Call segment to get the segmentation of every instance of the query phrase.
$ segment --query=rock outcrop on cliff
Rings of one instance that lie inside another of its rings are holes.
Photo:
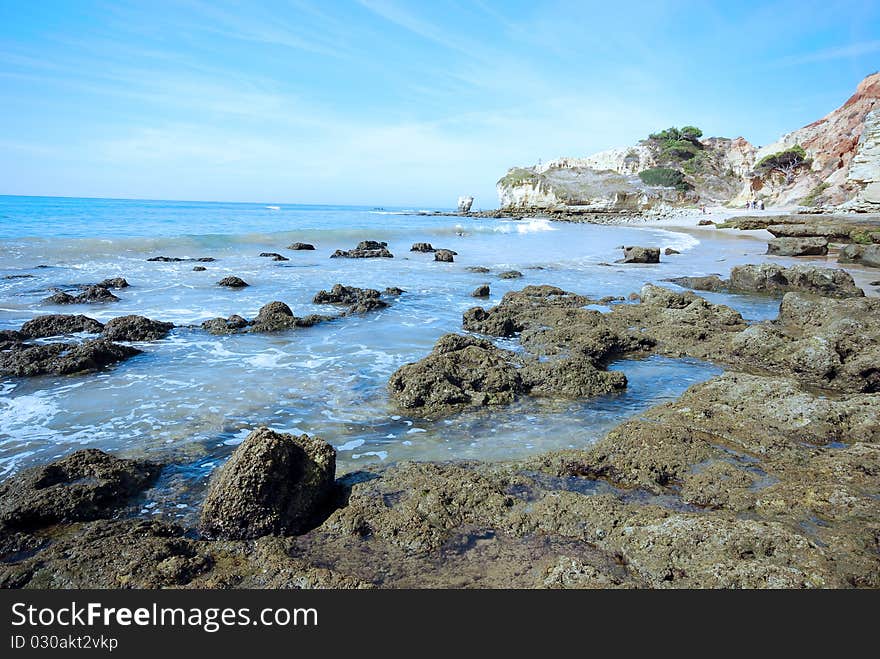
[[[699,203],[725,203],[740,207],[752,200],[763,200],[767,205],[836,207],[849,211],[880,212],[880,73],[873,73],[859,84],[855,93],[842,106],[817,121],[785,135],[772,144],[757,148],[742,137],[734,139],[715,137],[703,139],[700,131],[692,127],[662,131],[630,147],[609,149],[584,158],[561,158],[531,167],[514,167],[496,184],[501,207],[509,209],[580,210],[593,212],[612,211],[642,211],[660,207]],[[803,149],[803,162],[787,173],[767,165],[767,158],[793,149]],[[645,177],[646,171],[663,174],[659,177]]]

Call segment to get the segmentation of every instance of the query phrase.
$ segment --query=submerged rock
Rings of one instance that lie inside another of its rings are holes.
[[[437,249],[434,254],[434,260],[438,262],[454,262],[454,256],[457,254],[454,251],[446,249]]]
[[[466,271],[473,273],[482,274],[486,274],[491,272],[491,269],[481,266],[470,266],[466,268]]]
[[[100,333],[105,326],[96,320],[83,315],[50,314],[42,316],[38,316],[22,325],[20,332],[24,338],[40,338],[64,335],[82,332],[89,333]]]
[[[628,246],[623,248],[624,258],[618,262],[625,263],[656,264],[660,262],[660,249],[651,247]]]
[[[53,343],[35,345],[21,344],[6,352],[0,353],[0,374],[18,376],[65,375],[95,371],[109,365],[114,364],[141,353],[138,349],[113,343],[106,338],[87,341],[81,344]]]
[[[311,244],[300,242],[295,242],[287,247],[287,249],[297,251],[315,251],[315,246]]]
[[[202,272],[206,271],[206,268],[203,266],[194,266],[192,270],[195,272]]]
[[[686,288],[706,291],[719,292],[727,290],[728,286],[728,282],[715,275],[708,276],[678,277],[664,280]]]
[[[259,256],[261,257],[270,258],[274,261],[288,261],[289,259],[280,254],[272,252],[262,252]]]
[[[504,279],[515,279],[522,278],[523,274],[521,272],[514,270],[506,271],[499,274],[499,278]]]
[[[301,533],[309,529],[326,507],[334,486],[336,453],[332,446],[317,438],[277,433],[265,427],[253,430],[212,478],[202,510],[200,528],[203,534],[209,537],[232,539],[250,539],[272,534],[284,535]]]
[[[796,256],[805,256],[826,255],[828,252],[828,241],[824,238],[789,238],[776,238],[768,242],[767,255],[798,257]]]
[[[232,288],[242,288],[250,285],[242,279],[236,276],[229,276],[220,280],[217,285]]]
[[[184,258],[176,257],[158,256],[156,257],[152,257],[147,259],[148,262],[214,262],[217,260],[212,257]]]
[[[331,256],[331,258],[393,258],[393,254],[387,249],[387,243],[369,240],[359,242],[356,248],[349,250],[336,250]]]
[[[128,503],[129,499],[148,487],[159,473],[161,466],[146,461],[120,459],[96,449],[84,449],[44,466],[29,469],[3,482],[0,486],[0,525],[10,528],[22,529],[41,528],[55,523],[89,520],[110,516],[117,510]]]
[[[173,323],[152,320],[143,316],[135,315],[129,315],[112,319],[104,326],[103,333],[105,338],[115,341],[151,341],[164,338],[174,327]]]
[[[670,247],[668,247],[664,249],[664,254],[668,256],[671,255],[679,255],[681,252],[677,250]]]

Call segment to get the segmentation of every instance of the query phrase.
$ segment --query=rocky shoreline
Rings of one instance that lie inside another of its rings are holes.
[[[587,308],[598,301],[550,286],[526,286],[487,310],[478,306],[463,314],[462,333],[444,336],[429,356],[401,368],[389,381],[391,399],[404,414],[437,419],[462,410],[508,404],[521,396],[579,397],[602,394],[626,386],[626,378],[605,368],[613,359],[654,354],[702,359],[723,366],[725,374],[688,389],[677,401],[660,405],[618,425],[595,445],[509,462],[403,462],[336,476],[334,448],[318,438],[255,429],[211,479],[198,529],[141,517],[140,504],[164,466],[89,449],[23,472],[0,483],[0,586],[19,588],[256,588],[489,587],[563,588],[770,587],[880,587],[880,300],[864,297],[847,272],[807,266],[748,265],[734,270],[729,277],[674,282],[683,287],[782,296],[777,319],[751,324],[732,308],[713,303],[695,293],[648,284],[630,301],[606,300],[607,313]],[[329,303],[372,308],[383,302],[378,291],[341,286],[318,296]],[[143,318],[114,324],[122,330],[161,334],[169,328]],[[63,327],[108,332],[83,316],[58,318]],[[297,323],[290,309],[271,310],[286,329]],[[519,344],[515,352],[497,347],[495,338]],[[61,331],[31,325],[26,334]]]

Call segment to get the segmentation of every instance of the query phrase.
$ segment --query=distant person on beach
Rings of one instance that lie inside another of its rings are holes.
[[[765,204],[763,200],[761,200],[759,204],[759,209],[763,211],[764,209],[765,211]]]

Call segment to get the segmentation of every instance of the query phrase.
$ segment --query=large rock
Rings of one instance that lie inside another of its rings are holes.
[[[782,300],[778,320],[753,325],[731,339],[729,349],[730,359],[746,366],[792,377],[810,386],[846,392],[880,392],[880,299],[861,297],[837,299],[788,292]]]
[[[796,257],[801,256],[809,256],[826,255],[828,252],[828,239],[821,237],[795,238],[793,237],[789,238],[774,238],[768,242],[767,255]]]
[[[256,317],[251,322],[239,315],[233,315],[227,318],[215,318],[202,322],[201,327],[210,333],[217,335],[227,335],[245,332],[254,333],[263,333],[283,331],[298,328],[306,328],[332,319],[332,317],[312,314],[304,317],[296,317],[288,305],[279,301],[273,301],[260,308]]]
[[[478,407],[510,403],[525,390],[514,353],[497,348],[488,340],[448,333],[439,340],[430,354],[419,362],[404,365],[393,374],[389,382],[389,391],[392,399],[402,410],[422,416],[441,416],[463,407]]]
[[[0,524],[8,528],[24,529],[39,528],[62,522],[82,521],[110,517],[132,497],[148,487],[159,473],[161,466],[146,461],[120,459],[96,449],[84,449],[44,466],[29,469],[0,484]]]
[[[314,245],[307,243],[299,242],[295,242],[288,246],[287,249],[298,251],[314,251],[315,249]]]
[[[0,374],[16,376],[62,375],[91,372],[119,362],[141,353],[139,349],[114,343],[104,338],[84,342],[80,344],[52,343],[35,345],[23,344],[0,354]]]
[[[846,224],[819,224],[815,223],[793,224],[785,224],[771,225],[767,227],[767,231],[777,238],[795,238],[818,237],[831,241],[849,241],[851,228]]]
[[[434,254],[434,260],[438,262],[454,262],[454,257],[456,252],[446,249],[437,249]]]
[[[151,341],[164,338],[174,327],[173,323],[152,320],[146,317],[137,315],[128,315],[110,320],[104,327],[102,336],[113,341]]]
[[[798,265],[787,268],[776,264],[740,265],[732,269],[728,285],[731,291],[736,292],[777,294],[788,292],[803,292],[832,297],[856,297],[863,296],[864,292],[856,286],[851,276],[845,270],[803,265]]]
[[[359,242],[356,248],[349,250],[336,250],[331,256],[331,258],[393,258],[393,254],[387,249],[387,242],[369,240]]]
[[[621,262],[624,263],[631,263],[652,264],[660,262],[660,249],[651,247],[628,246],[624,248],[624,257]]]
[[[325,510],[334,486],[336,453],[332,446],[317,438],[277,433],[263,426],[253,431],[212,478],[201,514],[200,530],[208,537],[231,539],[250,539],[272,534],[281,535],[297,534],[307,531]]]
[[[435,251],[434,247],[430,243],[426,242],[417,242],[412,245],[410,251],[414,252],[425,253],[430,253]]]
[[[258,256],[266,258],[270,258],[274,261],[288,261],[289,259],[280,254],[273,252],[263,252]]]
[[[470,212],[474,199],[472,196],[459,196],[457,203],[457,209],[459,213],[466,213]]]
[[[727,290],[728,286],[728,282],[715,275],[709,275],[707,276],[687,276],[672,278],[664,280],[686,288],[715,292],[719,292]]]
[[[115,277],[113,278],[108,278],[103,280],[96,285],[100,287],[115,289],[121,289],[129,287],[129,284],[125,278],[121,277]]]
[[[876,244],[866,245],[852,244],[844,246],[841,250],[838,258],[838,262],[843,263],[853,263],[870,267],[880,268],[880,245]]]
[[[102,323],[86,316],[82,315],[48,314],[50,315],[39,316],[23,324],[21,331],[22,336],[26,338],[40,338],[64,335],[82,332],[89,333],[100,333],[104,327]]]
[[[481,298],[486,298],[490,296],[490,286],[487,284],[476,287],[472,293],[472,297]]]

